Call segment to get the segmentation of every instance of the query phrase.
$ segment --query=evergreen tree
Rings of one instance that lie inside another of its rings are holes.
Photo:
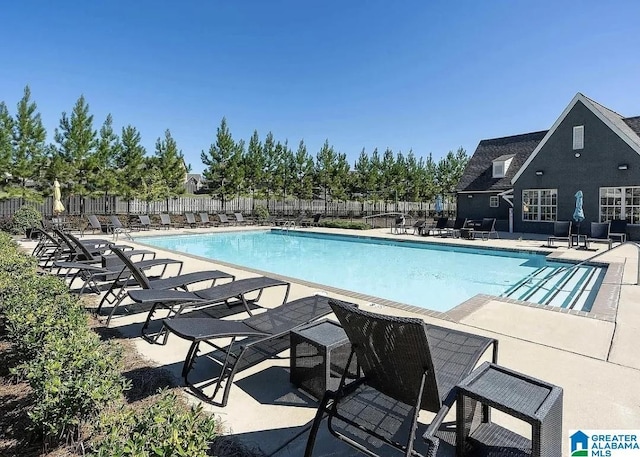
[[[262,146],[257,131],[254,130],[249,142],[246,154],[244,155],[243,166],[245,178],[245,186],[250,191],[252,198],[255,198],[256,191],[260,189],[260,184],[263,180],[263,172],[265,163]]]
[[[456,187],[461,178],[469,159],[464,148],[460,148],[454,153],[453,151],[449,151],[447,155],[440,160],[436,168],[436,184],[438,193],[443,195],[444,198],[449,198],[455,193]]]
[[[159,196],[165,199],[168,212],[169,208],[169,198],[175,196],[185,194],[184,184],[188,170],[184,162],[184,157],[182,151],[178,149],[176,141],[172,137],[169,129],[166,129],[164,139],[158,138],[155,147],[155,165],[160,178],[159,186],[160,184]]]
[[[292,192],[295,197],[301,200],[306,199],[311,199],[313,195],[313,158],[308,152],[303,140],[301,140],[297,150],[293,159],[293,171],[295,179]]]
[[[14,122],[4,102],[0,102],[0,198],[7,196],[4,191],[5,185],[9,177],[7,174],[10,169],[10,166],[13,154],[13,148]]]
[[[221,199],[223,208],[227,199],[236,195],[243,180],[242,157],[244,146],[243,142],[236,144],[233,139],[227,125],[226,118],[223,117],[220,126],[217,130],[216,138],[216,142],[210,146],[208,152],[201,151],[201,159],[206,168],[203,173],[204,178],[208,181],[210,194]]]
[[[333,171],[333,181],[331,189],[332,197],[341,200],[345,200],[348,198],[347,194],[347,190],[349,186],[350,174],[350,167],[346,158],[346,154],[342,153],[337,153],[336,160]]]
[[[381,163],[380,172],[380,188],[384,201],[393,201],[395,197],[394,188],[395,180],[394,173],[395,158],[392,149],[387,148],[384,153]]]
[[[71,193],[82,197],[81,202],[81,214],[84,208],[84,197],[97,188],[94,179],[96,168],[94,156],[97,143],[97,133],[93,127],[93,115],[89,115],[89,106],[81,95],[74,106],[70,119],[64,111],[60,120],[59,128],[55,130],[54,139],[58,145],[57,153],[68,166],[62,169],[62,176],[56,176],[60,181],[68,185]]]
[[[128,125],[122,129],[121,140],[121,146],[118,150],[118,154],[115,161],[117,169],[118,187],[117,192],[128,201],[128,207],[127,211],[130,212],[130,201],[142,194],[144,190],[142,180],[145,169],[145,148],[140,144],[141,140],[141,136],[135,127]]]
[[[96,190],[100,192],[104,195],[106,205],[105,210],[109,213],[109,195],[117,193],[118,189],[118,168],[117,161],[121,151],[121,144],[118,136],[113,129],[113,123],[111,114],[108,115],[100,129],[94,159],[94,167],[96,172],[93,178]]]
[[[41,168],[43,163],[45,148],[46,131],[42,123],[40,114],[36,112],[37,106],[35,102],[31,101],[31,92],[29,86],[25,86],[23,97],[18,104],[13,133],[13,153],[9,169],[12,184],[20,187],[18,194],[22,199],[35,201],[41,198],[40,194],[26,188],[27,180],[33,180],[39,184],[41,176]]]
[[[270,195],[276,191],[276,176],[278,164],[276,145],[272,132],[269,132],[267,135],[263,144],[262,155],[264,160],[263,165],[262,179],[260,184],[261,194],[265,196],[267,200],[267,205],[268,207]]]
[[[336,185],[335,179],[337,160],[338,157],[333,147],[329,145],[328,139],[327,139],[316,156],[315,172],[316,182],[318,186],[322,189],[324,195],[325,207],[325,215],[328,211],[328,203],[332,190]]]

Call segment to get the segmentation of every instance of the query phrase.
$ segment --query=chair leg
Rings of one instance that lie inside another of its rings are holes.
[[[304,457],[311,457],[313,452],[318,431],[321,423],[325,414],[326,409],[331,397],[328,392],[326,392],[319,406],[312,425],[306,445]]]

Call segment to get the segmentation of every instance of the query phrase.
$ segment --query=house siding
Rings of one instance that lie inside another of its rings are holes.
[[[557,220],[571,220],[575,206],[575,193],[579,190],[583,190],[585,219],[582,223],[582,232],[587,232],[591,222],[597,222],[599,218],[599,189],[603,187],[624,186],[640,186],[640,155],[636,152],[581,102],[577,102],[542,148],[514,184],[514,229],[520,232],[551,233],[553,229],[553,222],[530,222],[522,220],[522,189],[557,189]],[[573,150],[573,126],[584,125],[584,148],[580,150]],[[628,170],[617,170],[620,163],[628,164]],[[543,175],[538,177],[535,172],[542,169]],[[580,157],[575,157],[576,152],[580,152]]]
[[[510,206],[505,200],[499,197],[499,207],[490,207],[490,196],[498,195],[498,191],[494,193],[470,193],[458,194],[457,205],[457,215],[472,220],[480,220],[483,218],[497,218],[497,230],[508,230],[508,213]],[[472,195],[471,199],[468,195]]]

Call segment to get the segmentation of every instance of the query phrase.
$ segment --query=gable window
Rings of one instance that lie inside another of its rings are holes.
[[[504,178],[511,163],[514,155],[504,155],[497,158],[492,161],[492,178]]]
[[[490,196],[489,205],[489,207],[495,208],[499,207],[499,197],[497,196]]]
[[[600,188],[600,203],[599,218],[600,222],[604,222],[616,219],[624,219],[632,224],[636,224],[640,223],[640,187],[604,187]]]
[[[573,129],[573,150],[580,150],[584,148],[584,126],[582,125],[580,126],[574,126]]]
[[[527,221],[544,222],[557,220],[557,189],[528,189],[523,191],[522,196],[522,220]]]
[[[494,162],[493,165],[493,177],[496,178],[500,178],[504,177],[505,173],[504,172],[504,162]]]

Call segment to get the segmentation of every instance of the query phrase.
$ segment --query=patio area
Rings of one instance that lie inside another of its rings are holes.
[[[498,364],[564,388],[563,429],[563,449],[568,452],[570,430],[636,428],[640,421],[640,354],[637,349],[640,345],[640,288],[637,284],[638,250],[630,244],[605,254],[598,261],[611,263],[620,274],[606,277],[601,289],[609,303],[618,303],[605,312],[575,313],[505,301],[491,296],[477,296],[444,314],[386,301],[293,280],[289,300],[320,293],[355,303],[365,310],[383,314],[421,318],[429,323],[499,339]],[[269,456],[299,456],[303,454],[308,432],[318,404],[313,398],[295,388],[289,381],[289,351],[279,359],[262,362],[237,374],[226,408],[205,404],[205,408],[222,420],[227,431],[249,446]],[[132,313],[114,318],[110,324],[126,338],[133,340],[139,352],[155,366],[167,369],[179,380],[183,361],[190,344],[172,334],[166,346],[153,345],[140,338],[140,332],[146,313]],[[500,238],[486,241],[394,234],[388,229],[374,229],[365,233],[370,236],[470,246],[545,251],[546,236],[500,233]],[[219,269],[235,275],[239,279],[267,273],[238,268],[201,258],[157,249],[159,257],[169,257],[184,260],[183,273],[208,269]],[[362,455],[331,437],[324,427],[319,435],[314,456]],[[561,259],[584,260],[597,252],[558,247],[550,255]],[[526,436],[529,425],[496,412],[492,420]],[[211,229],[178,229],[168,233],[206,233],[225,230],[255,230],[255,227],[226,227]],[[276,306],[282,299],[280,292],[267,290],[261,302],[263,306]],[[145,236],[168,234],[166,230],[134,233],[142,244]],[[350,230],[303,228],[326,233],[354,234]],[[120,243],[147,249],[148,247],[121,238]],[[194,374],[211,377],[204,364]],[[453,455],[453,448],[441,446],[441,455]],[[185,396],[196,403],[197,398],[185,391]],[[424,414],[425,423],[430,423],[431,414]],[[453,411],[449,420],[456,420]]]

